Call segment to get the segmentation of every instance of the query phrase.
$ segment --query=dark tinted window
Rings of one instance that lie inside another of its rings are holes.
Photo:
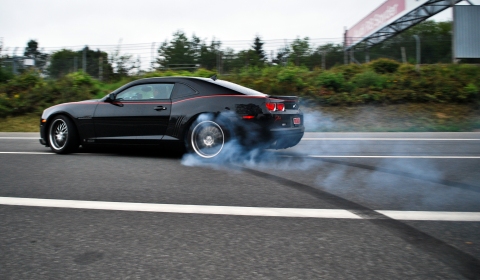
[[[197,94],[197,92],[193,89],[190,87],[186,85],[181,83],[177,83],[174,88],[173,92],[172,99],[176,99],[180,98]]]

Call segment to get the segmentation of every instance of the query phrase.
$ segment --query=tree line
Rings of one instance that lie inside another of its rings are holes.
[[[171,41],[164,41],[157,50],[157,58],[149,71],[170,69],[181,70],[193,70],[201,68],[221,73],[232,73],[246,67],[260,68],[275,65],[284,66],[288,65],[303,66],[311,70],[318,68],[330,69],[336,65],[344,64],[345,58],[342,44],[328,43],[317,46],[313,45],[309,37],[299,38],[277,50],[274,55],[268,56],[265,51],[264,46],[265,42],[257,35],[248,49],[237,51],[230,47],[224,46],[221,41],[213,39],[209,42],[194,35],[190,38],[181,30],[174,32]],[[147,69],[140,69],[140,61],[129,54],[121,54],[119,50],[112,53],[108,53],[99,49],[93,50],[86,47],[82,50],[76,51],[68,49],[64,49],[48,54],[40,51],[38,41],[30,40],[24,50],[24,58],[30,58],[35,60],[35,67],[45,75],[54,78],[59,78],[73,72],[83,69],[91,76],[103,80],[117,80],[130,75],[137,75]],[[369,49],[368,54],[371,60],[379,58],[387,58],[402,62],[416,63],[416,53],[414,35],[418,35],[422,40],[421,55],[423,64],[444,63],[451,63],[451,40],[452,22],[444,22],[426,21],[388,40]],[[14,72],[21,72],[30,67],[15,63],[15,59],[7,55],[0,57],[1,68],[0,81],[6,79]],[[366,52],[365,48],[359,47],[354,54],[355,62],[360,63],[365,62]],[[18,69],[11,69],[16,65]]]

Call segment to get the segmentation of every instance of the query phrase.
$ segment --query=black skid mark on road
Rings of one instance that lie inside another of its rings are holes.
[[[443,185],[462,189],[480,193],[480,186],[476,186],[463,183],[446,180],[428,176],[401,171],[379,167],[370,166],[365,164],[351,163],[338,160],[330,159],[314,158],[310,158],[313,160],[342,165],[352,167],[360,168],[368,170],[386,173],[420,180]]]
[[[359,216],[380,227],[389,231],[389,232],[432,256],[459,273],[464,277],[468,279],[480,279],[480,260],[436,238],[410,226],[400,221],[392,219],[369,208],[354,202],[332,194],[314,187],[293,181],[285,178],[251,169],[242,167],[242,171],[264,179],[270,180],[287,187],[306,193],[335,205],[341,209],[345,209]]]

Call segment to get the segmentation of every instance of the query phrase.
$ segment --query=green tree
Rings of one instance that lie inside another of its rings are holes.
[[[303,39],[297,38],[292,42],[291,47],[292,52],[290,56],[293,63],[298,66],[303,65],[307,65],[311,51],[309,39],[310,38],[306,37]]]
[[[53,53],[50,59],[50,64],[48,68],[48,72],[51,77],[57,78],[62,77],[70,73],[83,69],[83,54],[84,50],[74,51],[67,49],[63,49]],[[105,79],[114,78],[111,58],[110,61],[107,53],[99,50],[95,51],[91,50],[86,46],[86,71],[90,76],[100,78],[100,60],[102,64],[102,78]]]
[[[222,52],[222,56],[224,59],[222,65],[223,71],[229,73],[227,72],[232,72],[236,70],[245,66],[245,61],[239,58],[238,54],[231,48],[227,48]]]
[[[220,49],[222,43],[213,39],[208,46],[203,40],[199,45],[197,52],[198,52],[197,59],[197,63],[203,68],[211,70],[216,69],[218,64],[222,62],[220,58],[222,57],[222,53]]]
[[[313,63],[313,67],[321,67],[322,60],[322,56],[324,56],[326,69],[329,69],[336,65],[344,63],[344,55],[343,46],[338,44],[328,43],[318,47],[312,54],[310,59]]]
[[[277,54],[275,59],[271,62],[278,64],[279,65],[283,65],[283,66],[287,65],[289,57],[291,53],[291,50],[289,46],[287,44],[286,46],[277,50]]]
[[[81,57],[77,52],[67,49],[62,49],[62,50],[54,52],[51,56],[50,60],[50,64],[48,68],[48,72],[51,77],[58,78],[75,71],[81,67]],[[74,61],[76,57],[76,62]]]
[[[35,63],[34,67],[40,70],[41,71],[45,70],[45,68],[48,58],[48,54],[40,52],[39,49],[39,45],[37,41],[35,40],[31,40],[27,42],[27,46],[24,51],[24,56],[35,61]]]
[[[109,65],[111,69],[111,74],[104,77],[110,78],[114,80],[118,80],[124,77],[131,75],[134,70],[138,70],[140,66],[140,60],[134,60],[132,55],[126,54],[121,54],[119,48],[110,55],[109,61]]]
[[[158,50],[158,55],[157,62],[160,66],[160,69],[171,68],[178,68],[191,67],[196,64],[196,57],[197,53],[196,46],[201,42],[197,41],[196,43],[189,40],[183,31],[179,30],[173,34],[173,39],[169,42],[166,41],[162,43]]]
[[[263,48],[264,43],[263,43],[258,35],[257,35],[254,40],[253,46],[252,47],[256,54],[260,63],[264,63],[266,60],[266,56],[265,52]]]

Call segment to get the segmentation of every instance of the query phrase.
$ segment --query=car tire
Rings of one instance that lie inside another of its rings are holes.
[[[211,119],[199,120],[197,119],[190,127],[188,132],[186,141],[187,143],[187,150],[194,153],[199,156],[206,159],[213,158],[219,155],[223,150],[230,137],[229,131],[221,121]]]
[[[54,118],[50,123],[48,133],[48,140],[52,151],[59,154],[65,154],[73,152],[79,147],[78,135],[74,124],[68,117],[60,115]]]

